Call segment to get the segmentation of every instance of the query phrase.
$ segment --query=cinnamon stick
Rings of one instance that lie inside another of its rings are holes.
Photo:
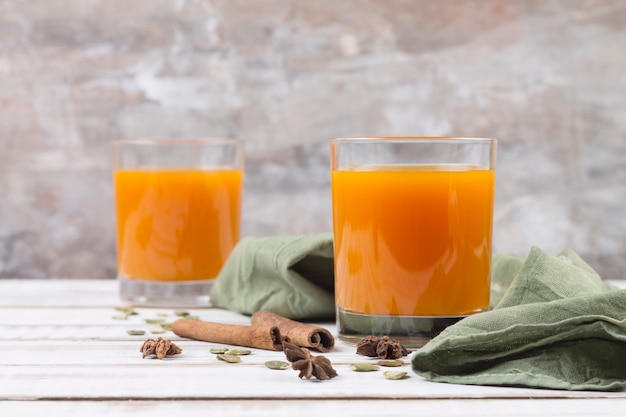
[[[287,337],[291,343],[301,347],[305,347],[315,349],[321,352],[328,352],[332,350],[334,346],[334,338],[329,331],[321,327],[305,323],[298,322],[268,311],[263,310],[255,313],[251,316],[251,322],[253,326],[273,326],[277,327],[282,335]]]
[[[263,349],[269,350],[282,351],[283,347],[282,343],[287,339],[282,336],[278,327],[270,325],[251,326],[210,322],[182,318],[172,322],[172,330],[176,335],[197,340]]]

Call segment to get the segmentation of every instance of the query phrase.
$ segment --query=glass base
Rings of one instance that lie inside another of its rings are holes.
[[[119,287],[119,294],[122,301],[133,306],[143,306],[148,307],[152,306],[165,307],[206,307],[210,306],[209,295],[214,280],[191,281],[177,282],[167,282],[145,281],[128,278],[122,275],[118,275]]]
[[[370,335],[382,337],[387,336],[398,341],[408,348],[418,348],[424,345],[447,327],[459,321],[466,316],[387,316],[351,313],[337,309],[338,338],[350,343],[357,343],[363,338]]]

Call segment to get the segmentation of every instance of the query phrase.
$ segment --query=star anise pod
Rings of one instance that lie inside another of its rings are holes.
[[[398,340],[392,339],[387,336],[380,338],[376,336],[365,336],[357,345],[357,354],[359,354],[370,357],[378,357],[382,359],[397,359],[406,356],[410,353]]]
[[[283,342],[283,349],[288,361],[292,363],[292,369],[300,371],[299,378],[303,378],[310,379],[314,377],[320,380],[327,380],[337,376],[337,373],[333,367],[329,359],[323,356],[312,356],[309,349],[297,346],[288,342]]]
[[[168,339],[164,339],[160,337],[157,339],[148,339],[145,341],[140,349],[143,358],[150,355],[156,355],[157,359],[162,359],[167,356],[172,355],[178,354],[182,353],[182,349],[173,343]]]
[[[363,338],[359,341],[356,347],[356,353],[362,355],[369,357],[374,357],[378,356],[376,352],[376,349],[380,339],[379,337],[370,335]]]

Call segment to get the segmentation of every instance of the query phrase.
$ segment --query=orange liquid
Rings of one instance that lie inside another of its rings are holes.
[[[488,308],[490,291],[491,244],[495,173],[491,170],[465,166],[429,166],[425,167],[377,167],[372,170],[332,171],[332,187],[335,257],[335,289],[338,308],[346,312],[380,315],[400,315],[431,316],[471,314]]]
[[[118,272],[130,279],[168,281],[178,281],[214,279],[239,238],[240,228],[240,206],[243,175],[241,170],[164,170],[119,170],[114,172],[114,183],[116,195],[118,264]]]

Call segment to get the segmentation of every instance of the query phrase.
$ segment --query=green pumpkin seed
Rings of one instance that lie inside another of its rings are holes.
[[[162,328],[153,328],[149,330],[153,334],[161,334],[165,333],[165,330]]]
[[[240,357],[235,355],[219,354],[216,355],[216,356],[218,360],[224,361],[230,363],[236,363],[240,362]]]
[[[144,319],[144,321],[148,324],[161,324],[165,322],[165,320],[163,319]]]
[[[190,315],[190,313],[186,311],[176,311],[173,313],[177,316],[185,317]]]
[[[350,365],[350,367],[353,371],[360,372],[368,372],[377,371],[381,368],[377,365],[368,363],[355,363]]]
[[[156,316],[161,317],[167,317],[168,315],[168,313],[160,312],[161,313],[156,313]]]
[[[161,326],[163,330],[167,331],[171,331],[172,329],[172,324],[170,323],[162,323]]]
[[[126,320],[128,319],[128,315],[126,314],[118,314],[120,315],[116,315],[112,316],[113,319],[118,320]]]
[[[384,377],[389,380],[400,380],[406,378],[407,374],[407,372],[395,371],[387,371],[383,373]]]
[[[394,360],[379,360],[377,363],[378,365],[386,367],[398,367],[403,365],[406,363],[402,360],[398,359]]]
[[[144,335],[145,333],[145,331],[141,330],[127,330],[127,334],[130,335]]]
[[[230,348],[222,347],[214,347],[210,349],[210,353],[215,354],[222,354],[226,353],[229,349]]]
[[[290,364],[287,362],[276,360],[270,360],[272,361],[267,361],[265,362],[265,366],[270,369],[277,370],[284,370],[289,368]]]
[[[223,354],[240,356],[244,355],[248,355],[253,352],[252,351],[247,349],[230,349],[225,352]]]
[[[119,311],[124,313],[127,315],[135,315],[139,313],[135,312],[134,308],[130,306],[118,306],[113,308],[117,311]]]

